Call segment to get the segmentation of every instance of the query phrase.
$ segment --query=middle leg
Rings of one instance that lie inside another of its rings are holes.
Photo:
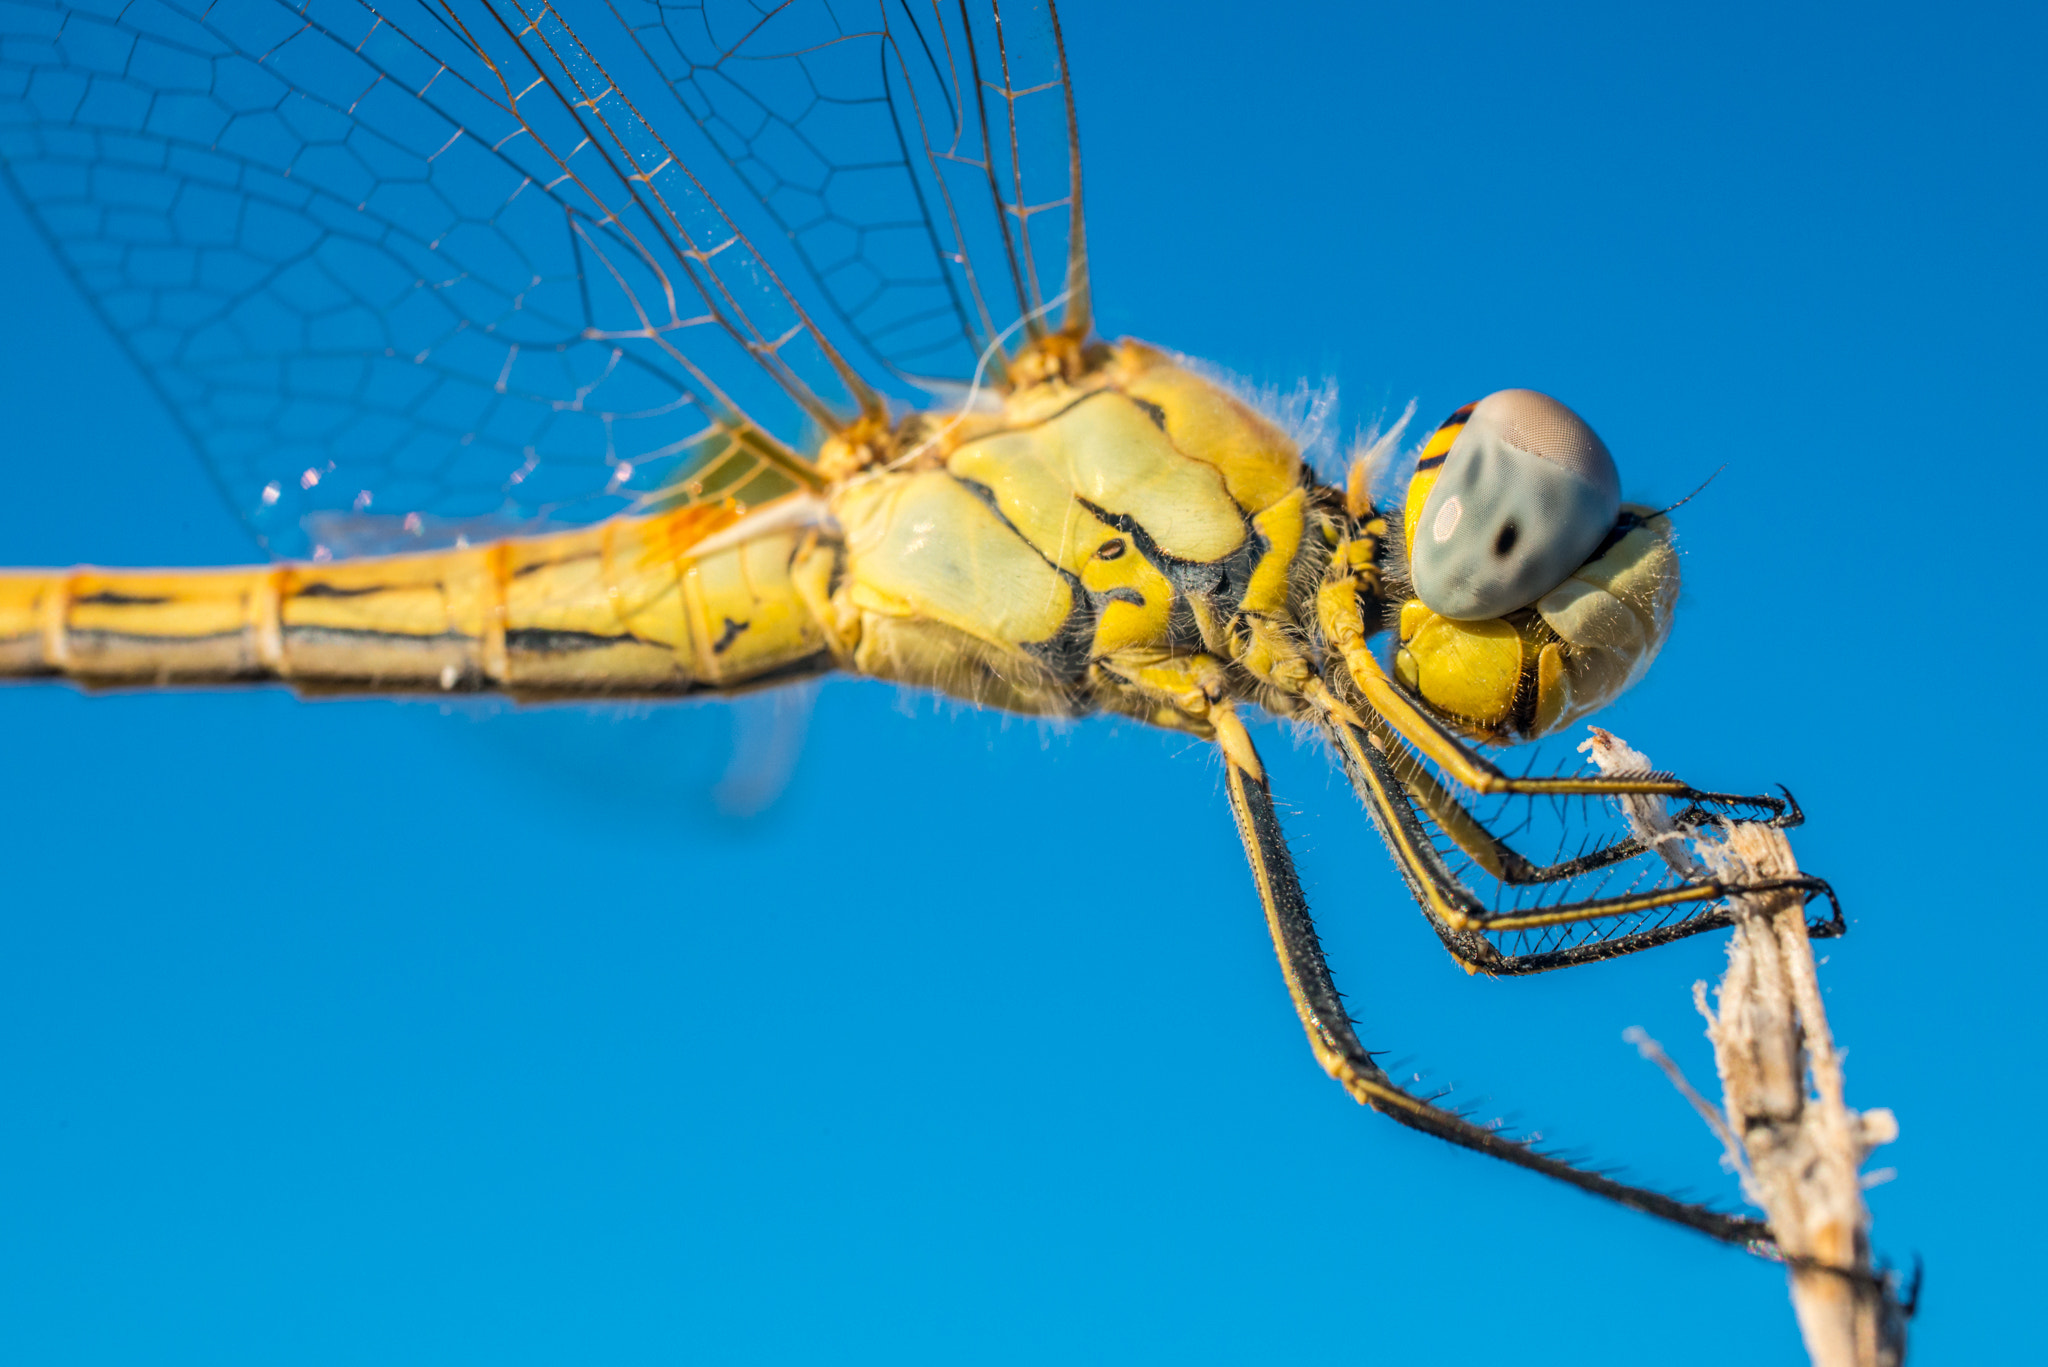
[[[1773,1246],[1763,1221],[1718,1211],[1624,1183],[1554,1157],[1414,1095],[1395,1084],[1359,1041],[1330,973],[1288,851],[1267,780],[1235,711],[1223,706],[1211,711],[1224,759],[1231,804],[1289,992],[1318,1063],[1357,1100],[1397,1122],[1733,1244],[1764,1252]]]

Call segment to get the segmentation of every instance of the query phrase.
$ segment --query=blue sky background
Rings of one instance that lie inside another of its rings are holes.
[[[735,736],[719,705],[616,712],[297,702],[282,691],[93,699],[53,686],[0,692],[7,780],[0,788],[0,1357],[21,1363],[1099,1362],[1803,1360],[1778,1273],[1737,1253],[1403,1131],[1352,1106],[1313,1066],[1283,994],[1210,757],[1179,740],[1102,722],[1057,731],[839,680],[824,686],[788,793],[761,817],[723,817],[709,796]],[[1713,788],[1790,784],[1812,816],[1796,848],[1840,890],[1854,927],[1822,969],[1855,1105],[1896,1109],[1898,1180],[1871,1193],[1880,1248],[1929,1268],[1919,1361],[1992,1361],[2033,1337],[2044,1016],[2036,958],[2044,293],[2039,10],[1730,5],[1708,11],[1074,4],[1066,15],[1084,130],[1100,320],[1270,383],[1334,374],[1354,423],[1418,398],[1424,420],[1509,384],[1551,390],[1584,411],[1616,451],[1630,496],[1668,502],[1729,467],[1680,517],[1687,595],[1658,668],[1604,720],[1659,762]],[[1720,968],[1715,940],[1528,982],[1471,980],[1441,954],[1330,763],[1274,731],[1266,741],[1313,903],[1365,1039],[1653,1182],[1732,1196],[1709,1135],[1620,1033],[1645,1026],[1703,1082],[1712,1071],[1688,989]],[[175,430],[9,202],[0,206],[1,557],[15,563],[232,561],[251,553]]]

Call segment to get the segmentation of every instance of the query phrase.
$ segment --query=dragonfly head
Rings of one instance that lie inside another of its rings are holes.
[[[1563,404],[1531,390],[1504,390],[1459,410],[1438,429],[1425,447],[1408,490],[1403,521],[1413,598],[1401,605],[1394,671],[1413,693],[1441,717],[1486,740],[1520,741],[1551,733],[1613,700],[1647,668],[1667,634],[1680,580],[1669,520],[1649,509],[1622,505],[1614,460],[1594,430]]]
[[[1408,492],[1405,530],[1411,576],[1418,597],[1441,617],[1469,621],[1496,618],[1535,602],[1579,568],[1613,528],[1621,507],[1615,462],[1596,433],[1568,407],[1534,390],[1502,390],[1458,411],[1435,432],[1422,455]]]

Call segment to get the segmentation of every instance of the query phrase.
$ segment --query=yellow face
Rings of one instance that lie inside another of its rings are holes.
[[[1445,720],[1480,738],[1509,743],[1549,735],[1610,702],[1646,670],[1668,632],[1680,575],[1668,518],[1609,497],[1616,484],[1604,445],[1566,408],[1530,391],[1506,391],[1455,412],[1432,436],[1421,455],[1404,506],[1403,539],[1416,595],[1401,606],[1394,666],[1397,677]]]

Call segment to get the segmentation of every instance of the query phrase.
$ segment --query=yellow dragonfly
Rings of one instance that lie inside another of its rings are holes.
[[[104,686],[283,683],[303,692],[503,692],[519,699],[617,699],[742,692],[839,669],[1030,716],[1114,713],[1213,742],[1283,975],[1317,1062],[1357,1100],[1401,1123],[1737,1244],[1767,1244],[1761,1224],[1616,1181],[1449,1109],[1397,1082],[1359,1041],[1327,969],[1244,713],[1257,709],[1318,731],[1362,800],[1432,929],[1469,972],[1520,975],[1619,956],[1727,924],[1728,885],[1672,866],[1604,809],[1619,797],[1660,797],[1681,831],[1728,817],[1796,823],[1790,798],[1703,793],[1669,776],[1515,775],[1485,752],[1561,733],[1614,699],[1646,670],[1669,630],[1680,575],[1667,512],[1621,502],[1614,458],[1586,421],[1548,395],[1509,389],[1465,406],[1404,458],[1402,426],[1360,443],[1343,470],[1318,472],[1297,430],[1203,366],[1146,342],[1095,335],[1075,100],[1057,10],[1003,5],[487,0],[242,0],[105,13],[34,1],[12,7],[4,153],[9,180],[269,551],[271,564],[206,570],[17,570],[0,575],[0,674]]]

